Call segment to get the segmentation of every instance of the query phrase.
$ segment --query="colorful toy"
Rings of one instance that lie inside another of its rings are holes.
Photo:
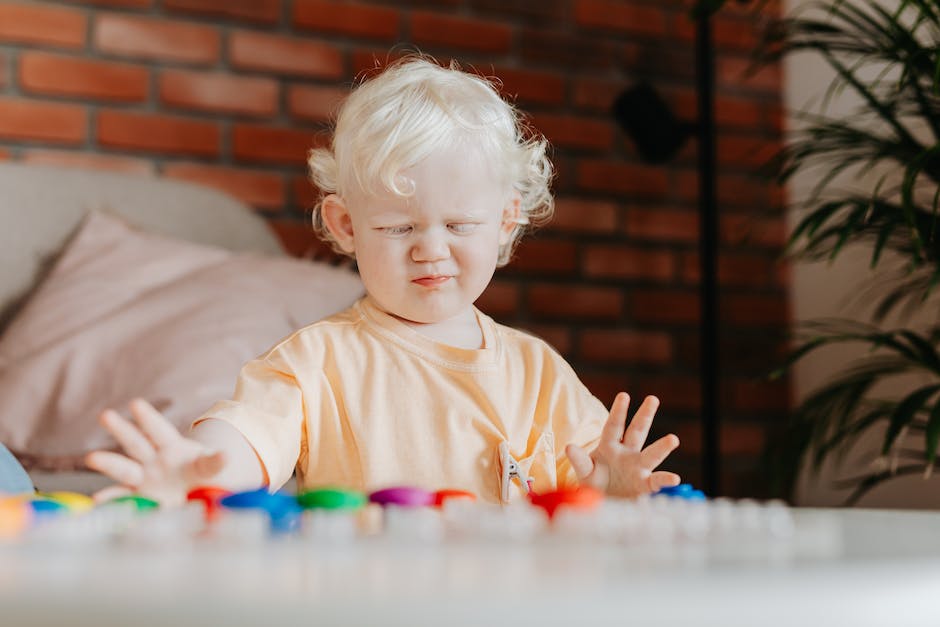
[[[369,499],[372,502],[383,506],[393,505],[405,507],[418,507],[435,505],[435,493],[418,488],[400,486],[379,490],[370,494]]]
[[[592,510],[600,504],[604,497],[603,493],[598,490],[582,486],[571,489],[561,489],[556,491],[539,494],[530,493],[529,499],[532,504],[544,509],[550,518],[554,516],[558,508],[562,506],[585,510]]]
[[[366,505],[370,501],[364,493],[356,490],[346,490],[339,488],[322,488],[305,492],[297,496],[298,503],[305,509],[350,510],[356,510]]]

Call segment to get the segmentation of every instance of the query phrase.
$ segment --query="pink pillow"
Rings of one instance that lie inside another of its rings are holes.
[[[0,439],[29,467],[49,469],[83,468],[82,458],[89,450],[115,448],[117,443],[96,423],[99,412],[109,407],[124,411],[132,397],[149,399],[183,430],[216,400],[231,397],[239,367],[299,327],[346,308],[363,293],[357,274],[319,263],[227,251],[140,232],[113,217],[94,212],[88,216],[48,276],[0,339]]]

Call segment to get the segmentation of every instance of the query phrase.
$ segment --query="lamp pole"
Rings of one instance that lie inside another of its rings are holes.
[[[700,335],[701,339],[700,368],[702,415],[702,455],[703,489],[709,495],[718,496],[720,492],[719,441],[719,348],[717,258],[719,235],[718,205],[716,195],[716,151],[714,109],[714,53],[712,41],[711,10],[700,9],[697,13],[696,34],[696,63],[699,209],[700,227]]]

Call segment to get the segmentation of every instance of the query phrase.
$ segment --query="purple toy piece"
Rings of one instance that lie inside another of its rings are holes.
[[[429,506],[434,504],[435,497],[434,493],[419,488],[407,487],[394,487],[380,490],[370,494],[369,500],[382,506],[393,505],[409,507],[414,507]]]

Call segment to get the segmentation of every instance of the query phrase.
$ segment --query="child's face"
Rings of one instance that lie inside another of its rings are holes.
[[[379,306],[391,314],[415,323],[441,323],[468,314],[472,304],[486,288],[496,268],[500,246],[508,242],[519,215],[519,197],[506,186],[498,184],[499,178],[482,158],[468,150],[448,149],[433,153],[419,164],[400,173],[414,183],[414,195],[405,198],[386,191],[377,195],[354,195],[345,201],[347,233],[336,238],[344,248],[355,253],[360,274],[366,289]]]

